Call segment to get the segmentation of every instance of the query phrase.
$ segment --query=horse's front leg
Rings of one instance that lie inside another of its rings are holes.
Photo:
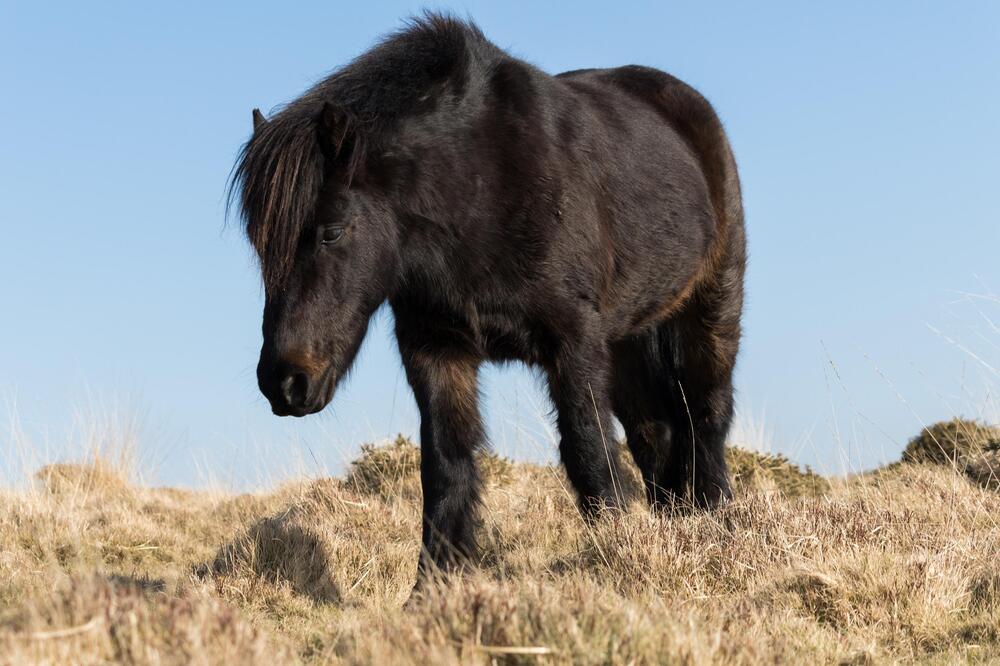
[[[472,560],[476,554],[476,531],[479,521],[481,481],[476,458],[477,450],[484,445],[485,437],[478,406],[477,372],[480,361],[476,356],[453,349],[438,347],[426,341],[417,342],[403,335],[398,337],[408,380],[414,392],[420,413],[421,475],[423,494],[423,515],[422,548],[418,569],[418,586],[434,569],[448,570]]]

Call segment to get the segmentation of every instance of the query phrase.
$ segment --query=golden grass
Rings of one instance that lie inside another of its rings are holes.
[[[383,447],[367,447],[344,479],[301,480],[267,492],[244,495],[145,487],[128,482],[129,475],[101,463],[45,467],[29,490],[0,492],[0,663],[549,663],[620,664],[673,663],[988,662],[1000,656],[1000,497],[989,473],[979,478],[952,464],[901,463],[876,474],[827,481],[778,457],[731,451],[737,499],[716,513],[668,517],[650,513],[636,496],[627,512],[607,515],[590,528],[580,520],[560,469],[486,457],[487,482],[480,567],[443,585],[434,585],[407,607],[419,546],[419,452],[401,438]]]
[[[955,418],[949,421],[937,423],[923,429],[921,433],[910,441],[903,453],[903,461],[951,466],[985,487],[1000,489],[1000,427],[987,425],[975,421]]]

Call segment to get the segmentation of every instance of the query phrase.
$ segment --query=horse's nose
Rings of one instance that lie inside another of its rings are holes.
[[[299,416],[309,413],[308,405],[313,382],[307,372],[298,365],[280,361],[276,362],[262,357],[257,369],[258,383],[261,391],[268,400],[274,413],[280,416],[294,415]]]
[[[293,409],[299,409],[304,407],[309,394],[310,382],[308,375],[303,371],[296,369],[291,369],[280,382],[280,392],[286,406]]]

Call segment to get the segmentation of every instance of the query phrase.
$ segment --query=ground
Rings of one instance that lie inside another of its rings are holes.
[[[418,450],[406,439],[365,449],[344,479],[306,479],[247,495],[146,487],[129,482],[128,470],[100,459],[44,467],[30,487],[0,493],[0,663],[527,663],[774,663],[988,662],[1000,660],[1000,495],[997,491],[998,431],[955,420],[916,436],[900,464],[849,478],[825,479],[778,458],[732,449],[736,499],[714,514],[653,514],[641,503],[630,471],[623,488],[633,499],[629,510],[587,525],[579,517],[561,469],[485,458],[488,479],[479,567],[406,602],[415,577],[419,532]]]

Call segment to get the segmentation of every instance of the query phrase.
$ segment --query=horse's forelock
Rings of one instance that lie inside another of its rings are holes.
[[[484,39],[477,27],[443,15],[429,13],[417,19],[305,93],[259,127],[241,151],[231,177],[227,206],[237,202],[248,239],[257,252],[266,288],[279,288],[291,271],[300,236],[313,215],[325,177],[325,160],[316,125],[325,102],[334,101],[353,111],[360,122],[353,127],[354,137],[351,158],[340,163],[348,181],[362,168],[368,146],[376,143],[380,124],[407,112],[430,83],[451,74],[461,81],[466,63],[466,39]]]
[[[315,114],[306,109],[289,107],[257,130],[241,151],[233,175],[229,201],[237,200],[248,240],[257,251],[265,287],[278,288],[290,272],[300,236],[315,208],[324,177],[324,160],[317,138]]]

